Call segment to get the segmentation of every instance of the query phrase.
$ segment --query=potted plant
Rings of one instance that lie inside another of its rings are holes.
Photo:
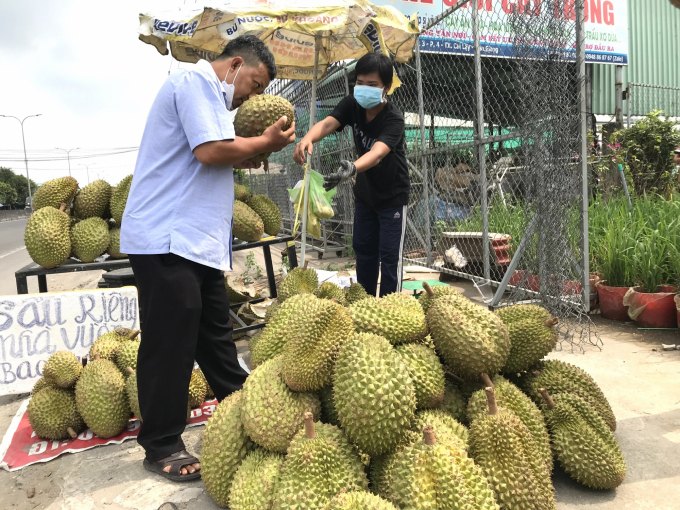
[[[633,258],[637,277],[640,285],[629,290],[624,297],[624,304],[628,306],[628,316],[638,322],[639,326],[650,328],[674,328],[678,327],[677,310],[674,299],[678,288],[666,284],[665,280],[671,255],[675,251],[666,235],[666,225],[663,221],[658,224],[658,228],[644,232],[636,242]]]
[[[595,281],[601,313],[604,318],[624,321],[629,320],[627,309],[623,302],[623,298],[634,283],[634,272],[632,260],[634,245],[630,237],[630,232],[625,227],[623,218],[614,216],[612,222],[597,242],[595,247],[596,257],[599,263],[599,268],[603,279]]]

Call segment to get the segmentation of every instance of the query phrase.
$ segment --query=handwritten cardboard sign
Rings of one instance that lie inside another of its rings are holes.
[[[104,289],[11,296],[0,296],[0,395],[24,393],[30,392],[34,384],[42,375],[42,367],[51,354],[59,350],[70,350],[80,359],[88,353],[90,347],[97,337],[118,327],[139,328],[139,319],[137,290],[134,286],[112,289]]]

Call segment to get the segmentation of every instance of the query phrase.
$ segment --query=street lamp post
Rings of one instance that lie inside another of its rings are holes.
[[[72,150],[76,150],[80,149],[79,147],[77,148],[73,148],[68,150],[61,148],[55,148],[58,150],[64,150],[67,154],[68,165],[69,171],[69,176],[71,177],[70,157],[70,153]]]
[[[89,171],[89,166],[95,165],[97,163],[92,163],[88,165],[82,164],[80,165],[86,167],[87,173],[88,185],[90,184]]]
[[[32,192],[31,190],[30,179],[27,160],[25,140],[23,124],[26,119],[33,117],[41,116],[41,114],[36,114],[27,116],[23,119],[19,119],[18,117],[5,115],[0,115],[0,117],[13,118],[20,122],[21,126],[24,155],[25,164],[28,190],[29,194],[29,198],[31,206],[31,209],[33,212]]]

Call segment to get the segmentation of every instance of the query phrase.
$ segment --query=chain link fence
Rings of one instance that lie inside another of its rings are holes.
[[[552,0],[548,2],[522,2],[509,14],[500,2],[459,2],[423,29],[414,60],[394,67],[402,84],[390,98],[404,114],[406,126],[406,151],[411,180],[404,263],[424,266],[448,275],[471,279],[492,308],[520,302],[540,303],[559,318],[563,341],[573,346],[600,345],[599,337],[591,331],[588,315],[590,299],[588,260],[585,94],[585,55],[583,23],[583,0]],[[294,213],[284,187],[293,187],[302,177],[302,168],[292,162],[292,147],[272,157],[269,176],[251,176],[251,191],[268,194],[280,207],[290,227]],[[351,241],[354,204],[351,184],[341,185],[334,201],[335,218],[324,221],[323,239],[311,247],[319,252],[344,250]],[[318,120],[323,119],[344,96],[353,92],[353,66],[335,65],[318,84]],[[340,160],[356,158],[349,130],[331,136],[314,149],[313,168],[326,176],[338,168]],[[295,106],[298,138],[308,131],[311,83],[277,81],[267,92],[288,98]],[[454,44],[438,44],[436,37],[454,38]]]
[[[672,119],[680,130],[680,87],[670,87],[637,83],[632,82],[628,84],[627,96],[627,119],[626,123],[627,127],[631,127],[632,123],[639,119],[654,111],[662,111],[664,115]]]

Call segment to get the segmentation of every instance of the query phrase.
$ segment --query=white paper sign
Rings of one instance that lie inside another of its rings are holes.
[[[0,395],[30,392],[34,384],[42,375],[42,367],[51,354],[60,350],[70,350],[80,359],[87,354],[91,345],[97,337],[118,327],[138,328],[139,321],[137,289],[133,286],[115,289],[102,289],[54,293],[33,294],[13,296],[0,296]]]

